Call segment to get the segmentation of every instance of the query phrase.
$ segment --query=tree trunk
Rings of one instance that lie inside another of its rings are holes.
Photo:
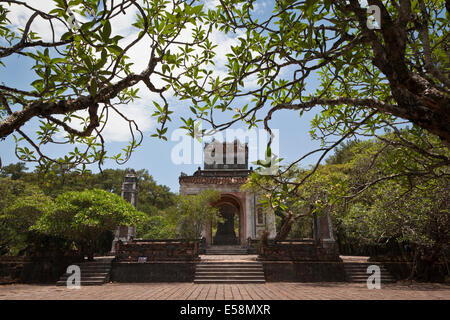
[[[292,226],[295,222],[296,220],[291,214],[287,217],[286,217],[285,221],[280,230],[277,234],[274,240],[276,242],[282,241],[286,239],[290,232],[292,228]]]

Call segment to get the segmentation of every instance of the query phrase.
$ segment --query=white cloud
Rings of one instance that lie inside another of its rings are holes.
[[[142,132],[148,132],[155,127],[155,120],[151,116],[153,112],[153,106],[141,104],[132,104],[128,105],[124,105],[116,109],[129,119],[133,119],[136,123]],[[131,138],[129,123],[113,110],[110,110],[109,118],[103,133],[106,142],[111,142],[116,141],[120,142],[129,141]],[[133,125],[133,131],[135,128]]]
[[[205,9],[209,9],[213,10],[216,9],[217,6],[220,5],[220,1],[218,0],[205,0],[204,3],[204,7]]]

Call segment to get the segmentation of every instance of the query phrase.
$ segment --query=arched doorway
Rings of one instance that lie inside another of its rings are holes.
[[[238,238],[236,235],[235,222],[235,218],[239,216],[238,211],[237,213],[235,207],[228,203],[224,203],[219,206],[219,211],[222,217],[223,222],[217,224],[217,230],[213,238],[213,245],[236,245],[239,243]]]
[[[242,231],[241,224],[241,216],[242,212],[240,204],[238,200],[233,197],[223,196],[221,200],[214,205],[218,208],[223,220],[222,223],[218,223],[213,232],[212,243],[214,245],[237,245],[241,244],[241,235]]]

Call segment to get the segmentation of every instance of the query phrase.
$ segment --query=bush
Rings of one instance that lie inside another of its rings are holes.
[[[145,220],[146,218],[144,214],[138,211],[129,203],[119,196],[103,190],[94,189],[80,192],[67,192],[60,195],[55,199],[54,210],[45,214],[38,220],[33,229],[39,232],[51,235],[64,237],[73,241],[82,252],[92,258],[95,251],[100,250],[104,250],[104,244],[100,249],[101,238],[106,231],[113,232],[120,225],[136,225]]]

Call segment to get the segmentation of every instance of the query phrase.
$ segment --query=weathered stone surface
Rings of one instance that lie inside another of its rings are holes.
[[[119,242],[116,254],[116,261],[122,261],[137,262],[139,257],[146,257],[148,261],[186,260],[195,260],[199,259],[199,248],[200,240],[167,240],[161,241],[157,240],[153,241],[137,241],[125,244]]]
[[[295,242],[292,241],[288,242],[282,242],[259,246],[259,259],[262,260],[285,261],[341,261],[335,246],[322,247],[313,243],[305,242]]]
[[[195,274],[196,261],[153,261],[144,263],[130,262],[113,262],[112,265],[111,279],[113,282],[132,283],[163,282],[193,282]]]
[[[61,257],[41,257],[37,258],[17,257],[0,257],[0,284],[15,283],[55,283],[61,274],[65,272],[66,268],[71,264],[81,261],[83,257],[71,256],[63,256]]]
[[[343,262],[323,261],[262,261],[264,268],[265,277],[267,282],[338,282],[345,281],[345,272]]]

